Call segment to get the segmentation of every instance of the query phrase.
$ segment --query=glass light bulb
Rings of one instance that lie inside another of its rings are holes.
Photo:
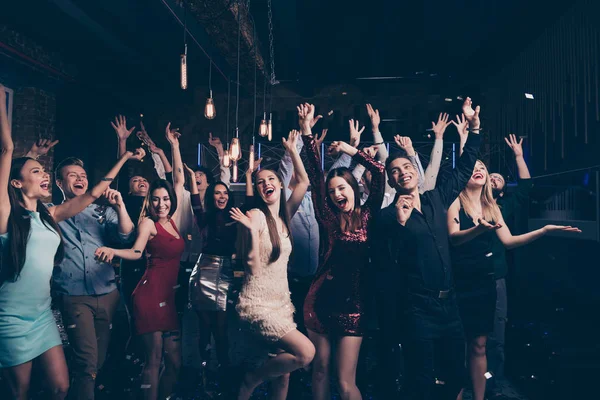
[[[223,156],[222,163],[223,167],[227,168],[230,166],[230,162],[229,151],[225,151],[224,155]]]
[[[212,89],[210,92],[210,96],[207,98],[205,108],[204,114],[205,118],[211,120],[215,118],[216,116],[216,109],[214,103],[214,101],[212,95]]]
[[[231,143],[230,150],[230,159],[233,161],[238,161],[241,157],[241,147],[240,142],[238,138],[233,138]]]
[[[188,86],[187,73],[187,55],[182,53],[181,58],[181,89],[186,90]]]
[[[268,123],[267,124],[267,132],[268,140],[271,141],[272,139],[272,119],[269,119]]]
[[[254,145],[250,145],[249,154],[249,159],[248,164],[249,166],[249,170],[252,171],[254,170]]]
[[[237,161],[234,161],[233,164],[232,180],[233,182],[237,182],[238,178],[238,172]]]

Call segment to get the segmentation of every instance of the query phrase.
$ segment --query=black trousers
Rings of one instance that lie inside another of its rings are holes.
[[[465,337],[455,297],[452,293],[444,300],[431,295],[415,294],[410,292],[403,303],[405,307],[402,314],[403,328],[403,346],[405,361],[405,388],[408,399],[431,400],[455,400],[466,380],[465,353]],[[443,377],[445,384],[441,385],[435,383],[437,377]]]

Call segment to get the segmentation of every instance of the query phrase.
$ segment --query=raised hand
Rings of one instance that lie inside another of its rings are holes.
[[[263,159],[261,158],[259,158],[254,160],[254,164],[252,169],[248,168],[246,171],[246,175],[251,175],[256,171],[258,170]]]
[[[468,137],[468,122],[464,114],[459,115],[461,116],[457,115],[456,118],[457,122],[453,121],[450,122],[456,127],[456,128],[458,132],[460,139],[461,142],[466,142],[466,141]]]
[[[244,214],[239,208],[233,207],[230,211],[231,218],[236,221],[240,223],[244,226],[251,231],[258,232],[260,228],[260,220],[258,216],[254,215],[249,211]]]
[[[301,104],[297,107],[298,115],[298,119],[299,125],[301,128],[304,133],[308,127],[309,129],[310,127],[310,122],[307,118],[308,111],[308,107],[307,104]]]
[[[411,194],[412,195],[400,195],[397,200],[395,205],[396,211],[396,218],[399,223],[404,226],[410,217],[412,213],[414,207],[413,202],[415,197]]]
[[[544,233],[548,233],[554,231],[562,231],[569,232],[580,233],[582,232],[579,228],[570,226],[552,225],[547,225],[543,227]]]
[[[30,149],[26,155],[33,158],[37,158],[46,154],[60,141],[58,140],[52,141],[51,139],[39,139],[34,143],[33,143]]]
[[[187,172],[191,179],[194,179],[195,175],[194,171],[185,163],[183,164],[184,168],[186,172]]]
[[[480,114],[480,106],[477,106],[473,111],[472,105],[472,101],[470,97],[467,97],[463,104],[462,111],[469,124],[470,129],[479,129],[480,125],[479,112]]]
[[[365,147],[363,150],[363,152],[372,158],[376,158],[375,157],[379,149],[379,146],[377,145],[371,145],[373,146]]]
[[[287,151],[291,153],[292,152],[297,151],[297,146],[298,140],[300,133],[296,130],[291,130],[288,135],[288,139],[282,138],[282,142],[284,147]]]
[[[126,152],[127,158],[127,159],[132,160],[142,161],[146,154],[145,150],[142,147],[138,148],[133,152],[129,151]]]
[[[342,141],[335,141],[333,142],[332,142],[328,149],[328,153],[331,155],[336,155],[340,153],[341,152],[343,152],[352,156],[356,153],[357,149],[353,147],[355,146],[351,146],[347,143]]]
[[[219,137],[215,136],[213,138],[212,132],[209,132],[209,143],[211,146],[216,148],[221,147],[221,149],[223,145]]]
[[[452,122],[453,121],[448,121],[449,115],[446,113],[440,113],[438,119],[437,123],[432,122],[432,129],[435,135],[436,140],[437,139],[443,139],[443,135],[446,129]]]
[[[131,134],[134,130],[135,126],[129,129],[127,129],[126,124],[126,117],[120,115],[117,117],[115,117],[115,121],[114,124],[111,120],[111,124],[113,128],[116,132],[119,139],[120,140],[126,141]]]
[[[395,142],[397,145],[399,147],[407,153],[407,155],[411,156],[415,156],[416,154],[411,140],[410,137],[403,137],[399,135],[395,135],[394,138]]]
[[[523,155],[523,147],[522,149],[523,138],[521,138],[518,142],[515,134],[510,134],[508,139],[505,137],[504,139],[507,144],[512,150],[516,158],[518,157],[522,157]]]
[[[106,247],[99,247],[95,252],[95,257],[98,261],[107,263],[111,263],[115,255],[115,253],[114,249]]]
[[[318,148],[320,148],[320,147],[324,140],[327,134],[328,130],[326,127],[324,130],[323,128],[321,135],[315,135],[315,139],[314,139]]]
[[[478,228],[487,231],[497,230],[501,228],[503,224],[497,223],[493,225],[489,223],[489,222],[482,218],[478,218]]]
[[[381,121],[380,117],[379,112],[377,109],[373,109],[372,105],[370,104],[366,104],[367,111],[370,119],[371,121],[373,132],[378,131],[378,127]]]
[[[165,130],[167,139],[172,146],[178,146],[179,144],[179,137],[182,135],[178,132],[178,128],[174,129],[171,129],[171,123],[169,122]]]
[[[121,193],[117,190],[112,189],[108,188],[103,194],[103,195],[107,200],[111,206],[122,206],[124,205]]]
[[[350,133],[350,144],[351,146],[356,148],[360,143],[360,136],[365,129],[364,125],[361,129],[360,126],[359,121],[357,120],[350,119],[349,121]]]

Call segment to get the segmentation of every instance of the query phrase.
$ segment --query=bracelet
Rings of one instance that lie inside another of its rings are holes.
[[[382,142],[373,143],[373,145],[383,145],[385,142],[382,141]]]
[[[104,177],[100,180],[103,181],[107,182],[111,182],[115,179],[108,177]]]

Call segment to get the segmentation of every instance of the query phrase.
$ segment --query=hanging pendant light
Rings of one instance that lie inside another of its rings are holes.
[[[270,113],[268,123],[267,122],[268,140],[271,141],[272,139],[272,113]]]
[[[237,136],[237,128],[236,131],[236,137],[233,138],[231,143],[230,150],[230,160],[233,161],[237,161],[241,159],[241,150],[239,138]]]
[[[255,170],[254,169],[254,160],[255,156],[254,151],[254,145],[250,145],[249,154],[249,160],[248,165],[250,166],[247,168],[251,171]]]
[[[211,59],[209,66],[209,97],[207,98],[204,113],[205,118],[211,120],[215,118],[216,116],[216,109],[214,104],[212,88],[211,89],[212,67],[212,61]]]
[[[237,161],[234,161],[233,164],[232,178],[232,182],[237,182],[238,178],[238,170]]]
[[[265,112],[262,120],[261,121],[259,129],[259,135],[262,137],[266,137],[268,134],[268,126],[266,116],[266,112]]]
[[[222,159],[222,166],[226,168],[229,168],[231,164],[229,150],[229,145],[224,153]]]
[[[184,52],[181,56],[181,58],[180,63],[181,61],[180,67],[181,89],[186,90],[188,86],[187,73],[187,43],[184,47]]]

